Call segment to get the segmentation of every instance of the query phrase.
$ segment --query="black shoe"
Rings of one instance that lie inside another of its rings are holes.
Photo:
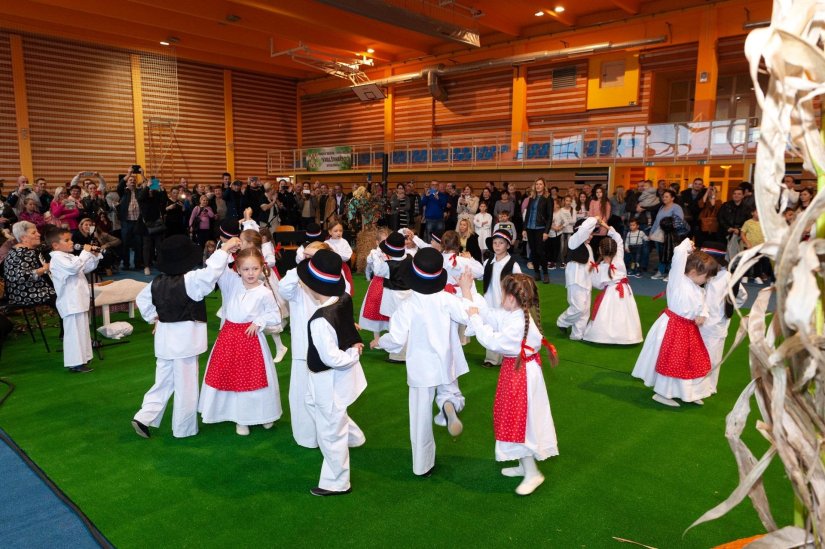
[[[69,368],[70,373],[87,373],[93,371],[94,369],[89,367],[85,365]]]
[[[534,277],[534,278],[536,282],[540,282],[541,280],[541,276],[540,272],[535,272]]]
[[[333,496],[346,495],[351,493],[352,489],[350,488],[346,490],[342,491],[335,491],[327,490],[319,487],[315,487],[310,489],[310,493],[315,496],[325,497],[328,496]]]
[[[484,368],[494,368],[495,366],[495,365],[488,361],[484,361],[481,366]]]
[[[427,478],[431,477],[434,471],[435,466],[433,466],[433,467],[424,473],[416,476],[420,478]]]
[[[150,432],[149,427],[134,419],[131,422],[131,423],[136,433],[140,436],[144,438],[150,438]]]
[[[569,327],[565,327],[557,326],[561,333],[567,336],[569,336],[570,332],[570,328]]]
[[[405,361],[397,360],[389,358],[385,358],[385,362],[393,364],[403,364],[407,363]]]
[[[550,282],[549,274],[547,273],[546,272],[543,276],[543,283],[545,284],[549,284]]]

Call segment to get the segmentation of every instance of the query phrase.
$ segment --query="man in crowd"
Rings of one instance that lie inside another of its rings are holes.
[[[750,211],[747,207],[744,201],[744,193],[742,189],[738,188],[732,192],[732,200],[726,202],[722,205],[718,215],[720,238],[728,239],[733,236],[738,238],[742,226],[750,217]]]
[[[705,195],[706,189],[705,190],[703,179],[696,177],[693,181],[690,187],[681,192],[679,197],[681,206],[685,215],[685,221],[691,226],[691,237],[696,235],[700,232],[699,223],[699,214],[701,210],[699,203]]]
[[[139,270],[144,269],[142,254],[142,239],[139,225],[141,215],[138,197],[138,188],[137,179],[140,173],[135,174],[130,166],[126,175],[118,184],[117,191],[120,198],[118,209],[118,214],[121,224],[121,235],[122,247],[120,253],[124,269],[131,269],[130,262],[130,250],[134,252],[134,269]]]
[[[424,237],[425,241],[429,241],[432,231],[444,231],[445,224],[444,215],[447,207],[448,197],[443,188],[439,189],[440,186],[438,181],[432,180],[430,185],[421,201],[422,207],[424,214],[425,233]]]

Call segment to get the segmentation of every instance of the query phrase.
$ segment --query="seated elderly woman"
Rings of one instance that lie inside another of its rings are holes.
[[[19,221],[13,225],[12,232],[18,243],[10,250],[3,263],[3,271],[5,282],[5,292],[10,305],[16,306],[39,305],[49,305],[54,306],[56,297],[55,291],[48,276],[49,270],[49,264],[40,252],[41,237],[35,225],[27,221]]]
[[[102,253],[97,272],[101,272],[105,271],[107,275],[111,275],[114,266],[118,265],[120,261],[117,251],[121,244],[121,240],[107,233],[95,225],[93,220],[89,218],[85,218],[80,221],[78,229],[72,232],[72,240],[77,251],[74,253],[78,254],[84,245],[89,244],[89,245],[99,247]]]
[[[51,213],[47,211],[45,215],[40,213],[39,207],[37,201],[32,198],[27,198],[24,203],[24,211],[22,211],[18,217],[20,221],[27,221],[33,223],[42,234],[44,227],[50,223],[51,217]]]

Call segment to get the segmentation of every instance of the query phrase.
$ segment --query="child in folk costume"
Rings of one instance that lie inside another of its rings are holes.
[[[404,238],[400,233],[392,233],[386,238],[379,242],[377,248],[371,251],[367,259],[367,273],[372,275],[367,292],[362,304],[359,316],[359,326],[363,329],[372,331],[376,341],[382,331],[386,331],[389,325],[389,314],[381,311],[385,309],[384,300],[389,298],[389,292],[394,289],[389,262],[393,264],[393,268],[397,270],[398,263],[406,257]],[[381,228],[377,233],[381,235]],[[391,309],[394,313],[395,306]]]
[[[310,256],[305,255],[306,247],[314,242],[320,242],[325,244],[329,250],[336,251],[330,243],[333,239],[324,239],[320,226],[316,223],[310,223],[305,233],[307,238],[307,242],[296,250],[296,263],[302,262],[305,258]],[[346,294],[352,295],[353,290],[351,272],[348,265],[342,255],[342,272],[345,277]],[[343,249],[343,245],[349,247],[349,245],[344,239],[339,237],[337,245]],[[340,225],[334,218],[331,222],[330,231],[336,223]],[[351,247],[349,248],[350,258],[352,253]]]
[[[85,275],[95,270],[101,257],[99,249],[94,252],[91,244],[84,245],[79,256],[73,254],[74,246],[69,229],[56,229],[47,233],[46,244],[51,249],[49,269],[56,293],[56,306],[62,320],[64,349],[63,354],[64,367],[73,373],[84,373],[92,371],[86,364],[92,360],[93,354],[89,325],[90,289]]]
[[[409,228],[403,228],[398,230],[398,233],[404,235],[405,253],[410,256],[414,256],[418,250],[430,246],[420,238]]]
[[[482,264],[471,256],[469,252],[460,252],[460,241],[458,233],[454,231],[447,231],[442,234],[441,246],[445,269],[447,273],[447,282],[445,288],[447,292],[460,295],[458,285],[458,279],[466,268],[470,270],[474,279],[482,278],[484,270]],[[471,339],[465,335],[466,326],[452,323],[451,330],[456,330],[461,345],[467,345]],[[473,292],[477,291],[473,285]]]
[[[568,240],[568,249],[566,258],[565,277],[565,283],[567,291],[568,308],[558,318],[556,324],[565,333],[569,331],[571,340],[582,340],[590,312],[592,288],[591,267],[594,262],[592,249],[589,243],[599,220],[593,216],[577,222],[577,228]]]
[[[718,269],[716,275],[708,279],[705,285],[705,299],[708,316],[706,321],[700,326],[699,330],[709,355],[711,366],[711,371],[708,375],[711,385],[712,393],[716,393],[725,342],[734,307],[729,298],[727,291],[731,278],[731,273],[727,270],[726,245],[719,242],[706,241],[700,250],[711,256],[718,263]],[[741,307],[747,299],[747,293],[743,285],[738,282],[734,285],[733,292],[736,299],[737,306]]]
[[[175,395],[171,431],[176,438],[197,435],[197,418],[199,370],[197,357],[207,350],[206,304],[202,301],[213,289],[219,277],[225,272],[232,253],[240,247],[239,238],[224,240],[223,247],[212,254],[203,269],[191,270],[201,262],[201,249],[185,235],[174,235],[163,240],[159,247],[156,266],[162,273],[141,291],[135,301],[145,321],[155,324],[154,345],[157,361],[155,383],[144,397],[142,405],[132,421],[132,425],[138,435],[149,439],[149,426],[158,427],[170,397]]]
[[[643,380],[645,385],[654,389],[653,399],[661,404],[678,407],[677,399],[703,405],[702,399],[712,394],[712,383],[707,375],[711,369],[711,362],[698,328],[706,321],[708,313],[705,303],[705,293],[701,285],[716,274],[717,262],[705,252],[693,251],[693,242],[686,239],[674,249],[672,264],[666,291],[668,306],[649,331],[632,373],[633,376]]]
[[[483,270],[483,287],[484,299],[490,309],[499,309],[502,305],[501,281],[508,275],[521,273],[520,267],[513,257],[508,253],[512,242],[512,235],[506,231],[498,230],[488,239],[487,248],[493,251],[494,255],[485,262]],[[491,367],[500,365],[503,356],[487,348],[483,367]]]
[[[519,460],[519,465],[502,469],[502,475],[509,477],[524,477],[515,492],[520,495],[529,495],[545,480],[535,461],[558,455],[557,439],[548,396],[541,368],[540,350],[543,345],[548,349],[552,367],[558,362],[555,350],[542,335],[540,328],[539,296],[535,283],[528,274],[512,274],[504,277],[501,283],[502,300],[500,308],[469,307],[469,329],[474,333],[480,344],[489,350],[504,356],[497,387],[493,411],[495,439],[495,457],[497,461]],[[461,278],[462,287],[470,283],[469,276]]]
[[[280,323],[281,319],[275,298],[266,278],[261,283],[261,277],[265,263],[262,254],[254,246],[240,251],[236,256],[237,273],[227,269],[218,280],[223,299],[224,322],[212,351],[204,379],[198,408],[204,423],[235,422],[237,435],[249,435],[249,425],[261,425],[268,430],[282,415],[277,376],[263,330]]]
[[[638,311],[628,279],[624,258],[622,237],[601,219],[599,224],[608,229],[607,236],[599,242],[599,263],[592,273],[592,283],[594,288],[602,290],[592,308],[591,318],[584,332],[583,340],[603,344],[635,344],[644,341]]]
[[[463,409],[465,400],[458,386],[457,377],[469,371],[456,331],[450,328],[451,322],[468,323],[468,318],[460,299],[444,291],[447,278],[443,257],[434,248],[423,248],[411,260],[404,263],[407,284],[412,291],[409,297],[402,301],[390,320],[389,332],[370,344],[370,348],[381,348],[390,352],[399,352],[407,345],[406,367],[409,390],[410,433],[413,458],[413,473],[419,476],[430,476],[435,462],[435,445],[432,426],[433,421],[432,408],[434,398],[439,408],[435,421],[445,423],[448,431],[453,436],[458,436],[464,428],[457,414]]]
[[[479,202],[478,211],[473,218],[473,228],[478,237],[479,244],[483,247],[481,251],[483,252],[487,251],[486,244],[487,239],[492,232],[493,224],[493,216],[487,211],[488,207],[486,202]]]
[[[348,263],[352,257],[353,251],[348,241],[343,238],[343,223],[339,220],[334,220],[329,225],[329,237],[325,242],[329,245],[331,249],[341,257],[342,261],[342,271],[347,281],[349,288],[347,292],[352,295],[353,284],[351,271]]]
[[[353,305],[350,296],[344,292],[344,281],[341,271],[341,258],[333,251],[319,250],[313,257],[298,265],[297,274],[304,289],[319,306],[309,320],[308,335],[307,366],[309,370],[306,398],[306,406],[314,420],[319,446],[324,458],[318,486],[309,490],[315,496],[330,496],[351,493],[349,458],[350,430],[357,427],[347,414],[347,409],[365,389],[367,384],[360,362],[363,344],[353,319]]]

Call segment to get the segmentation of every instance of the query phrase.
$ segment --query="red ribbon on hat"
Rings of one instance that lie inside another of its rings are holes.
[[[456,267],[457,265],[457,255],[458,254],[454,253],[450,256],[449,261],[451,261],[453,267]]]

